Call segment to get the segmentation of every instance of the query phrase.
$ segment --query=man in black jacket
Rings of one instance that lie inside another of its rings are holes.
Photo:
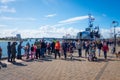
[[[15,62],[16,54],[17,50],[16,52],[16,47],[17,43],[15,42],[13,42],[11,46],[11,54],[12,54],[11,58],[11,62]]]
[[[17,55],[17,59],[22,59],[21,51],[22,47],[21,43],[22,45],[22,42],[20,42],[17,49],[18,53]]]
[[[68,47],[66,42],[63,40],[62,44],[62,48],[64,55],[65,60],[67,57],[67,47]]]
[[[11,60],[11,42],[8,42],[7,48],[8,58],[8,62],[11,62],[10,58]]]

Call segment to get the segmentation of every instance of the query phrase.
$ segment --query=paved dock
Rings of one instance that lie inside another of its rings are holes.
[[[100,59],[96,62],[90,62],[85,58],[83,56],[83,58],[78,57],[77,52],[75,52],[74,55],[74,59],[72,60],[70,60],[69,56],[66,61],[63,57],[55,59],[54,60],[54,56],[48,56],[44,59],[34,60],[26,60],[24,57],[23,60],[16,60],[16,63],[9,63],[5,60],[2,60],[2,63],[6,63],[7,65],[7,67],[5,68],[1,68],[0,71],[0,80],[120,80],[120,59],[116,59],[115,55],[108,53],[108,61],[105,61],[103,57],[103,55],[100,55],[102,56],[97,58]],[[84,52],[83,55],[84,56]]]

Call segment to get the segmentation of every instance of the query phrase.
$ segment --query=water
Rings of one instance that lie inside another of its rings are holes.
[[[0,45],[2,49],[2,58],[7,57],[7,48],[8,42],[6,41],[2,41],[1,43],[0,41]],[[29,42],[31,44],[29,45],[34,44],[35,40],[36,39],[30,39],[32,40],[24,41],[23,40],[22,46],[23,46],[27,45],[25,44]],[[21,51],[23,55],[24,53],[24,49],[22,47]],[[17,42],[16,49],[17,49],[19,42]]]
[[[8,42],[6,41],[2,41],[1,43],[0,41],[0,45],[2,49],[2,58],[7,57],[7,48]],[[25,45],[29,42],[31,46],[33,43],[34,45],[34,43],[36,39],[28,39],[27,41],[23,41],[22,46],[27,46]],[[50,43],[55,39],[44,39],[46,43],[47,42]],[[21,52],[23,56],[24,53],[24,49],[22,47]],[[19,42],[17,42],[16,49],[16,51],[19,43]],[[62,41],[60,40],[59,40],[60,42]],[[41,39],[40,38],[40,40],[41,40]]]

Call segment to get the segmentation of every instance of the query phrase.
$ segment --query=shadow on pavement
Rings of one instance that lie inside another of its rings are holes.
[[[108,60],[102,59],[98,59],[97,63],[98,62],[107,62],[116,61],[120,61],[120,60],[116,59],[106,59]]]
[[[116,58],[113,56],[106,56],[109,58]]]
[[[41,62],[45,61],[48,61],[49,62],[53,61],[54,58],[51,56],[48,55],[43,58],[41,58],[37,61],[43,61]]]
[[[7,68],[7,64],[0,62],[0,69],[3,68]]]
[[[36,61],[39,62],[48,61],[52,61],[54,58],[50,56],[45,56],[44,58],[36,59],[22,59],[22,61],[27,62],[32,62]]]
[[[33,62],[35,60],[29,59],[25,59],[27,60],[22,59],[22,61],[27,62]]]
[[[70,61],[86,61],[86,60],[75,58],[72,59],[68,58],[67,59],[61,58],[61,60]]]
[[[27,65],[22,63],[16,62],[12,62],[13,65],[20,66],[27,66]]]

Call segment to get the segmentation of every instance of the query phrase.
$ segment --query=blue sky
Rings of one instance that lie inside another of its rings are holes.
[[[77,33],[78,32],[83,30],[88,27],[88,15],[90,12],[95,19],[94,24],[94,26],[99,26],[100,28],[101,34],[105,37],[109,37],[110,30],[113,31],[111,25],[113,20],[120,22],[119,0],[0,0],[0,37],[13,36],[16,34],[20,33],[21,34],[23,38],[30,37],[61,37],[67,34],[76,35]],[[117,31],[119,31],[120,30],[119,27],[117,27]]]

